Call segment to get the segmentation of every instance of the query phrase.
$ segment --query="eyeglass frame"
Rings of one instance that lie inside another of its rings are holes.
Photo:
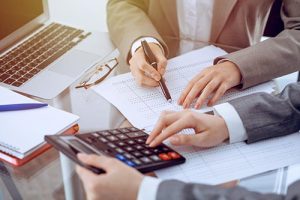
[[[91,87],[100,83],[106,79],[117,66],[119,63],[118,59],[116,58],[114,58],[107,61],[99,66],[97,66],[98,64],[99,63],[95,64],[96,68],[91,71],[90,72],[91,76],[85,76],[88,77],[87,80],[83,80],[76,86],[75,87],[76,89],[83,88],[87,89]],[[88,84],[86,84],[97,72],[102,71],[104,67],[108,68],[108,71],[99,79],[92,83]],[[116,62],[112,67],[108,64],[112,62],[113,62],[114,61]]]

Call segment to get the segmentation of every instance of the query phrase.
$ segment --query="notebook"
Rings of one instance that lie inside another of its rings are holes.
[[[0,120],[1,124],[0,129],[0,151],[21,159],[29,155],[37,149],[45,144],[44,139],[44,135],[51,135],[63,133],[77,123],[80,117],[49,106],[46,107],[29,110],[0,112]],[[38,103],[37,101],[11,91],[0,86],[0,105],[24,103]]]

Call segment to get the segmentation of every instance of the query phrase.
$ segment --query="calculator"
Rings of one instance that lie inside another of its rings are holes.
[[[71,135],[52,135],[45,136],[45,140],[55,148],[67,156],[78,164],[92,171],[97,174],[104,173],[104,171],[95,167],[86,165],[78,160],[76,154],[79,153],[94,154],[110,156],[115,158],[143,173],[152,172],[152,171],[180,164],[185,162],[185,158],[173,149],[164,144],[161,144],[154,148],[148,146],[145,143],[148,136],[144,131],[133,127],[129,127],[127,128],[122,128],[83,134]]]

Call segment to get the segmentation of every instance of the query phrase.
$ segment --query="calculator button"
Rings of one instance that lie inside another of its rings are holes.
[[[99,135],[100,134],[96,133],[91,134],[95,137],[99,137]]]
[[[161,161],[161,160],[158,156],[154,155],[150,156],[150,158],[154,161]]]
[[[139,138],[135,140],[137,141],[135,142],[142,144],[143,142],[143,145],[146,141],[146,139],[144,138]]]
[[[107,139],[113,142],[114,141],[118,140],[118,138],[112,135],[110,136],[108,136]]]
[[[161,153],[160,155],[159,153],[159,158],[166,161],[169,160],[173,159],[172,158],[166,154],[165,153]]]
[[[152,152],[148,150],[145,150],[141,152],[146,155],[151,155],[152,153]]]
[[[168,154],[168,156],[169,156],[173,159],[179,159],[181,157],[178,153],[174,152],[170,152],[166,154]]]
[[[105,148],[104,153],[109,154],[113,153],[111,149],[106,149]]]
[[[104,143],[108,142],[108,140],[102,137],[97,138],[102,142]]]
[[[112,143],[108,143],[107,145],[112,148],[116,148],[116,145]]]
[[[136,166],[137,165],[133,162],[129,160],[128,161],[127,159],[126,164],[132,167]]]
[[[118,148],[114,149],[119,153],[121,154],[125,152],[121,149],[119,148]]]
[[[134,147],[138,150],[140,150],[145,149],[142,147],[144,146],[138,145]]]
[[[170,150],[169,148],[165,147],[163,147],[162,150],[166,152]]]
[[[152,161],[147,157],[143,157],[139,159],[141,160],[145,163],[151,163]]]
[[[126,128],[120,128],[119,131],[123,133],[126,133],[131,132]]]
[[[128,146],[123,149],[129,152],[133,151],[134,149],[132,147]]]
[[[118,138],[122,140],[129,138],[127,136],[123,134],[120,134],[116,136],[118,137]]]
[[[121,147],[125,146],[127,144],[121,141],[119,142],[116,143],[116,144]]]
[[[125,153],[124,156],[129,159],[135,158],[131,155],[132,154],[127,153]]]
[[[97,133],[103,136],[109,136],[111,134],[107,131],[102,131],[100,132]]]
[[[137,165],[141,165],[143,163],[141,161],[137,159],[133,159],[132,161]]]
[[[140,131],[136,132],[133,132],[127,133],[127,136],[131,138],[134,138],[144,136],[146,135],[144,132]]]
[[[156,148],[162,152],[167,152],[171,150],[163,145],[161,145]]]
[[[147,149],[154,149],[156,147],[151,147],[147,144],[142,145]]]
[[[135,157],[139,157],[143,156],[142,153],[141,153],[137,151],[132,153]]]
[[[127,160],[126,159],[122,154],[116,154],[116,156],[115,157],[120,160],[123,161]]]
[[[92,144],[93,143],[95,139],[92,137],[86,137],[85,140],[87,143]]]
[[[156,148],[154,149],[153,150],[153,151],[155,154],[162,153],[162,151]]]
[[[135,131],[139,131],[140,130],[134,127],[128,127],[130,128],[126,128],[133,132]]]
[[[109,132],[114,135],[121,133],[119,130],[115,129],[114,130],[110,130]]]
[[[129,140],[126,142],[130,145],[134,145],[136,143],[132,140]]]

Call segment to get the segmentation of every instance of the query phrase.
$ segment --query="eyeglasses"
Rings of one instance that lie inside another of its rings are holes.
[[[116,57],[102,64],[98,63],[93,66],[92,68],[93,70],[89,72],[84,76],[82,80],[75,88],[83,88],[87,89],[94,85],[98,84],[107,78],[116,67],[119,63]]]

